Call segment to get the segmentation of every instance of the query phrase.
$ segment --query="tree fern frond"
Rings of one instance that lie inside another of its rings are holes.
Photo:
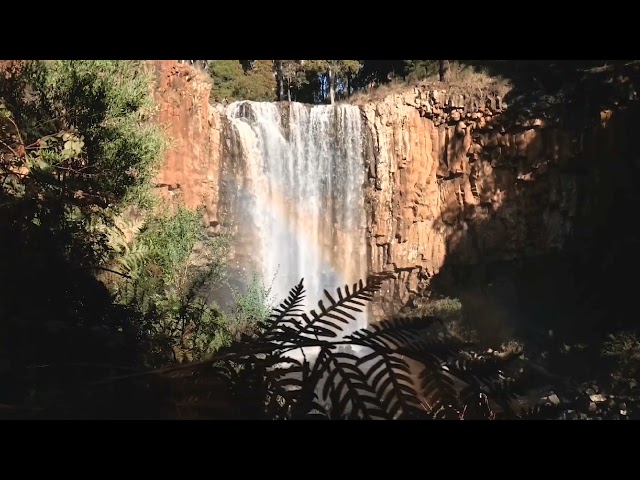
[[[285,367],[277,367],[266,372],[267,386],[267,403],[265,407],[269,418],[278,419],[285,418],[290,415],[295,406],[300,400],[304,388],[303,377],[303,366],[301,362],[293,360]]]
[[[326,375],[322,390],[322,400],[331,402],[332,407],[350,419],[388,419],[388,415],[382,407],[374,389],[367,382],[366,375],[357,367],[358,357],[345,352],[335,352],[329,348],[325,348],[326,356]]]
[[[304,338],[320,337],[333,339],[339,336],[335,330],[338,330],[333,323],[325,321],[312,310],[311,315],[315,318],[310,319],[307,314],[303,314],[301,318],[304,323],[304,325],[300,331],[296,332],[297,336]],[[318,323],[330,326],[330,328],[323,327]]]
[[[367,380],[373,388],[389,418],[418,418],[424,415],[424,410],[419,400],[419,396],[412,379],[409,365],[402,357],[392,353],[374,351],[359,359],[356,365],[366,372]]]
[[[395,349],[414,344],[422,338],[424,331],[440,320],[435,317],[425,316],[427,317],[419,317],[395,318],[383,321],[370,325],[365,329],[361,329],[354,332],[345,338],[353,341],[359,345],[366,346],[373,348],[380,347],[385,347]]]
[[[374,276],[362,282],[338,288],[335,294],[324,291],[325,300],[320,300],[316,309],[304,314],[302,308],[305,292],[302,279],[261,326],[261,334],[248,336],[230,346],[220,349],[211,360],[173,366],[146,373],[120,376],[168,383],[157,392],[160,397],[171,396],[177,417],[185,418],[218,418],[226,416],[248,418],[447,419],[496,418],[492,408],[502,407],[502,414],[517,417],[512,399],[525,376],[509,377],[506,367],[518,354],[479,355],[468,350],[474,345],[452,338],[433,339],[430,328],[440,321],[435,317],[391,318],[346,335],[342,334],[357,318],[356,313],[361,312],[387,277]],[[316,356],[306,357],[308,347],[313,347]],[[294,351],[302,352],[302,359],[290,353]]]
[[[435,413],[442,409],[448,410],[459,406],[458,398],[458,394],[454,377],[446,370],[446,365],[437,357],[430,354],[425,354],[422,361],[423,367],[419,374],[421,393],[428,402],[427,406],[431,412]]]
[[[502,369],[504,362],[499,358],[495,356],[488,357],[480,356],[469,358],[457,358],[455,361],[448,363],[447,367],[452,374],[470,384],[481,386],[484,385],[497,382],[501,378],[505,378]]]
[[[308,316],[303,315],[303,319],[307,323],[299,333],[301,336],[314,335],[312,336],[335,338],[338,332],[343,330],[337,322],[347,324],[357,319],[348,311],[358,312],[362,312],[361,306],[365,305],[358,300],[371,301],[375,292],[380,289],[383,281],[389,277],[374,275],[368,277],[366,284],[361,280],[357,283],[353,285],[352,291],[349,290],[349,286],[345,285],[343,294],[342,289],[338,286],[337,291],[338,300],[336,300],[329,294],[325,290],[325,294],[330,304],[326,308],[321,300],[318,304],[320,313],[313,310],[309,313],[313,318],[311,321]],[[317,322],[331,327],[327,329],[315,329]],[[324,317],[333,319],[333,323],[325,320]]]
[[[278,331],[283,323],[289,323],[299,327],[299,322],[291,318],[299,316],[303,313],[301,308],[305,297],[305,290],[303,284],[304,279],[301,279],[299,283],[291,289],[288,296],[278,307],[274,308],[270,318],[263,322],[261,326],[265,330],[261,338],[268,338],[274,336],[274,331]]]

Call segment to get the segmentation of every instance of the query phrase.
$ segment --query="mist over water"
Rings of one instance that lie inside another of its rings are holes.
[[[230,104],[224,109],[229,125],[230,150],[235,178],[236,223],[245,222],[239,231],[245,250],[252,250],[245,271],[252,270],[260,274],[267,285],[273,285],[272,294],[278,302],[285,298],[291,288],[303,278],[307,295],[305,301],[306,311],[316,307],[326,288],[335,298],[335,289],[365,278],[367,273],[363,185],[365,181],[363,121],[359,107],[345,105],[327,106],[312,106],[295,103],[274,103],[242,101]],[[359,327],[366,326],[366,314],[358,317]]]

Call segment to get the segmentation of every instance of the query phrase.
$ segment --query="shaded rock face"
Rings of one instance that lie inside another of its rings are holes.
[[[613,168],[633,176],[633,152],[637,150],[629,133],[638,122],[637,113],[603,111],[597,124],[563,124],[561,119],[530,116],[518,118],[507,113],[504,98],[488,95],[480,101],[436,91],[417,88],[411,93],[387,97],[382,103],[364,105],[363,111],[372,134],[373,151],[368,168],[369,184],[366,191],[369,237],[370,271],[393,271],[396,279],[387,283],[374,310],[374,317],[380,318],[397,312],[431,290],[436,279],[449,286],[480,278],[487,283],[502,277],[502,289],[524,289],[526,282],[519,286],[505,263],[515,262],[523,269],[531,271],[538,259],[551,268],[537,272],[538,282],[545,281],[554,289],[555,280],[567,282],[566,270],[575,267],[575,261],[561,264],[568,253],[591,252],[600,248],[594,244],[593,232],[605,227],[615,206],[609,189],[620,191]],[[632,193],[631,176],[623,189]]]
[[[156,120],[166,128],[166,132],[171,142],[156,180],[159,192],[167,198],[179,200],[191,209],[204,205],[206,220],[212,227],[219,223],[217,210],[219,191],[219,172],[221,161],[221,114],[210,102],[211,85],[202,72],[173,60],[171,61],[150,61],[149,65],[153,69],[156,79],[155,98],[158,108]]]

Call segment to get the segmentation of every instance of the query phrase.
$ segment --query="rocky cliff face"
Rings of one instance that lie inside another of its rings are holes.
[[[204,206],[207,223],[214,226],[219,222],[217,210],[219,191],[219,173],[221,162],[221,117],[219,111],[209,103],[211,86],[204,73],[176,61],[149,61],[156,78],[155,98],[158,105],[157,121],[166,127],[167,134],[170,139],[170,144],[157,178],[157,185],[160,191],[165,197],[182,201],[190,208]]]
[[[582,86],[584,99],[574,102],[544,98],[507,106],[504,95],[496,91],[472,95],[471,90],[439,85],[425,85],[360,107],[369,134],[368,179],[364,193],[369,247],[369,271],[393,271],[395,279],[388,282],[373,310],[376,318],[391,314],[427,294],[442,272],[529,259],[528,269],[539,268],[541,281],[552,293],[562,281],[558,275],[580,263],[580,259],[552,270],[557,254],[582,248],[583,271],[575,275],[591,275],[594,251],[601,265],[626,264],[631,274],[635,264],[620,245],[630,251],[640,250],[629,227],[637,197],[638,153],[634,137],[640,116],[635,100],[635,88],[629,82],[623,101],[595,101],[593,92]],[[209,224],[217,226],[226,205],[224,183],[221,179],[225,165],[224,117],[220,110],[209,104],[210,85],[196,70],[171,60],[151,62],[157,77],[158,120],[166,125],[173,142],[157,180],[161,190],[168,197],[180,196],[190,208],[204,203]],[[530,292],[533,288],[525,282],[521,288]],[[551,259],[542,266],[541,257]]]
[[[396,312],[414,298],[423,295],[433,279],[444,266],[473,265],[541,256],[566,250],[568,242],[576,239],[576,225],[596,211],[585,208],[585,190],[594,194],[602,164],[634,149],[622,130],[630,128],[625,122],[618,122],[616,134],[607,123],[613,114],[610,110],[602,111],[601,124],[580,129],[556,116],[558,108],[549,105],[538,112],[509,113],[503,97],[496,93],[475,96],[422,86],[402,95],[392,95],[379,103],[364,105],[363,111],[372,134],[373,152],[369,168],[369,184],[367,190],[371,271],[393,271],[396,279],[387,284],[375,311],[377,317]],[[587,118],[578,122],[584,127]]]

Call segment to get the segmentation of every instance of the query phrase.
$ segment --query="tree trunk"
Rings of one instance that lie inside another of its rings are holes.
[[[349,97],[352,93],[351,88],[351,75],[349,74],[348,73],[346,77],[347,85],[347,94]]]
[[[334,78],[334,74],[333,70],[329,67],[329,87],[330,101],[331,105],[334,105],[335,101],[335,91]]]
[[[439,73],[440,81],[443,82],[448,82],[450,77],[450,65],[449,60],[439,60]]]
[[[278,85],[279,97],[279,101],[282,101],[284,97],[284,83],[282,67],[282,61],[280,60],[281,61],[276,61],[276,72]]]
[[[288,101],[291,102],[291,82],[289,78],[287,85],[287,91]]]

